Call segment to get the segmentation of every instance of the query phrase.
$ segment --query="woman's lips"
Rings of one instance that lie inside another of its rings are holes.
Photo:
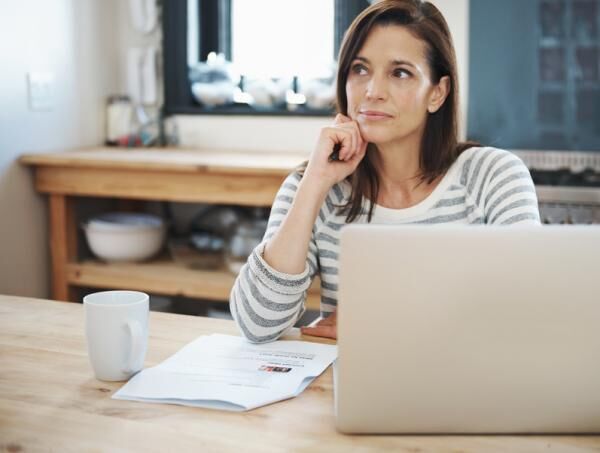
[[[384,112],[371,110],[365,110],[359,112],[359,116],[367,120],[371,120],[375,121],[380,120],[384,120],[392,118],[392,115],[389,114]]]

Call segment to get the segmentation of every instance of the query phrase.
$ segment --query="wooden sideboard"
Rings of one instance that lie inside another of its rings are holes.
[[[52,277],[52,299],[70,301],[78,299],[74,288],[87,287],[114,289],[126,288],[164,295],[227,301],[235,277],[225,269],[218,271],[200,271],[187,268],[168,259],[158,259],[144,263],[112,264],[94,260],[81,261],[77,248],[77,222],[73,201],[77,197],[89,197],[180,202],[190,202],[268,207],[272,204],[276,193],[286,175],[308,157],[304,154],[188,150],[177,148],[144,149],[126,148],[91,148],[82,150],[40,154],[29,154],[21,157],[20,162],[34,168],[36,190],[49,196],[49,218]],[[307,307],[318,311],[320,305],[319,282],[315,281],[309,293]]]

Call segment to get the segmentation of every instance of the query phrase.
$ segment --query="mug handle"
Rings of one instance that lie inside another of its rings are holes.
[[[143,333],[141,325],[138,321],[133,320],[127,322],[127,326],[131,339],[131,345],[129,357],[126,367],[125,372],[130,373],[138,370],[133,369],[136,361],[138,360],[142,352],[143,344]]]

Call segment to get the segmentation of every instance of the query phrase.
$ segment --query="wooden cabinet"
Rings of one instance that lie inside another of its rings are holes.
[[[139,290],[157,294],[227,301],[235,277],[227,271],[201,271],[189,269],[168,259],[159,259],[145,263],[111,264],[93,260],[80,261],[77,246],[77,221],[74,211],[74,197],[90,197],[181,202],[216,203],[269,207],[286,175],[308,157],[304,154],[213,151],[166,149],[91,148],[84,150],[21,156],[21,162],[34,167],[36,190],[49,196],[49,222],[52,275],[52,298],[65,301],[76,301],[75,287],[89,287],[115,289],[123,288]],[[315,281],[309,292],[307,303],[309,309],[319,310],[319,282]]]

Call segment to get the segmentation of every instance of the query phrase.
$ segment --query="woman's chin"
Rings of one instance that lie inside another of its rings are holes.
[[[361,133],[362,137],[366,142],[375,144],[388,142],[390,138],[389,135],[391,134],[382,133],[382,131],[375,131],[370,128],[361,128]]]
[[[394,138],[396,131],[394,127],[386,121],[366,121],[359,116],[354,120],[357,121],[362,138],[367,142],[376,144],[380,143],[384,143]]]

